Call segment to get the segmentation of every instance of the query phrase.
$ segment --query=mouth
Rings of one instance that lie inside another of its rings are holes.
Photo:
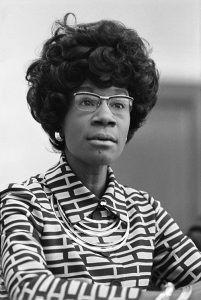
[[[109,142],[117,143],[117,139],[111,135],[109,134],[101,133],[97,133],[99,134],[95,134],[88,137],[88,140],[92,141],[96,141]]]

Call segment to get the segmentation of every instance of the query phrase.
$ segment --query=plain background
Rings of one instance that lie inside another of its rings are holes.
[[[117,177],[129,184],[149,191],[158,197],[171,212],[185,230],[192,223],[197,214],[201,212],[201,196],[199,184],[200,176],[200,103],[201,50],[200,29],[201,5],[200,0],[64,0],[1,0],[0,5],[0,144],[0,186],[15,181],[19,182],[34,174],[44,171],[58,161],[59,155],[54,153],[51,148],[47,137],[39,125],[32,118],[28,110],[26,102],[27,83],[24,78],[26,70],[31,61],[37,58],[44,40],[50,37],[51,27],[54,21],[63,17],[66,12],[72,12],[76,14],[78,22],[96,21],[104,18],[121,20],[125,25],[136,29],[140,36],[148,40],[152,48],[152,57],[156,62],[161,78],[161,99],[165,99],[156,108],[147,124],[139,131],[131,142],[122,159],[116,166]],[[170,152],[172,157],[167,158]],[[189,195],[185,197],[189,190]]]

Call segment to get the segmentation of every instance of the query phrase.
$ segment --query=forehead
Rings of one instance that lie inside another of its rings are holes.
[[[97,94],[104,95],[112,95],[123,94],[128,95],[128,92],[126,88],[120,87],[112,86],[105,88],[101,88],[97,86],[92,82],[88,80],[87,80],[83,82],[83,84],[77,89],[80,91],[92,92]]]

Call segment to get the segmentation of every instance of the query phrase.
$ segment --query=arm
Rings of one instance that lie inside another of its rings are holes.
[[[160,202],[156,201],[146,193],[144,195],[155,209],[156,215],[156,234],[155,247],[153,271],[153,285],[158,286],[165,282],[169,281],[174,283],[176,289],[171,297],[171,300],[177,300],[182,291],[181,287],[185,287],[187,285],[192,285],[192,292],[190,300],[197,300],[201,299],[201,254],[188,237],[183,234],[179,227],[167,212],[161,207]],[[142,292],[142,300],[154,299],[157,297],[157,293]]]
[[[158,287],[167,282],[172,282],[178,288],[190,284],[194,283],[201,280],[201,254],[189,238],[183,234],[179,227],[170,215],[166,211],[161,205],[159,201],[155,200],[146,193],[142,194],[146,198],[153,208],[155,212],[155,246],[153,262],[153,276],[152,280],[154,285]]]
[[[197,282],[201,280],[201,254],[189,238],[183,234],[179,227],[167,212],[161,207],[160,202],[156,201],[152,198],[146,195],[156,212],[156,233],[154,257],[153,272],[153,285],[159,286],[163,283],[168,281],[173,283],[177,289],[174,293],[171,299],[177,299],[176,294],[179,294],[182,290],[178,288],[188,285],[193,285],[193,291],[190,299],[200,299],[201,295],[201,282]]]
[[[31,192],[20,186],[15,186],[12,191],[3,196],[1,202],[2,240],[2,259],[3,275],[6,287],[8,291],[11,300],[31,300],[35,299],[46,300],[83,299],[87,300],[98,299],[112,299],[118,296],[122,299],[136,299],[139,291],[137,288],[123,288],[116,286],[105,286],[87,281],[84,279],[69,280],[68,278],[60,278],[55,276],[48,268],[41,241],[43,229],[43,221],[45,217],[44,213],[40,206],[40,204]]]

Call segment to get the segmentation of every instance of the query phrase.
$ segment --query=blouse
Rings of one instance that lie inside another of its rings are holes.
[[[21,184],[11,184],[1,192],[1,244],[2,266],[1,299],[26,300],[49,300],[80,299],[88,300],[99,299],[103,300],[116,299],[126,300],[138,298],[140,290],[146,290],[153,286],[160,288],[162,284],[169,281],[180,287],[201,280],[201,254],[190,239],[182,233],[179,227],[158,201],[145,192],[136,190],[118,183],[111,168],[108,166],[108,185],[104,194],[100,200],[89,190],[82,183],[69,166],[63,153],[57,164],[44,173],[32,177]]]

